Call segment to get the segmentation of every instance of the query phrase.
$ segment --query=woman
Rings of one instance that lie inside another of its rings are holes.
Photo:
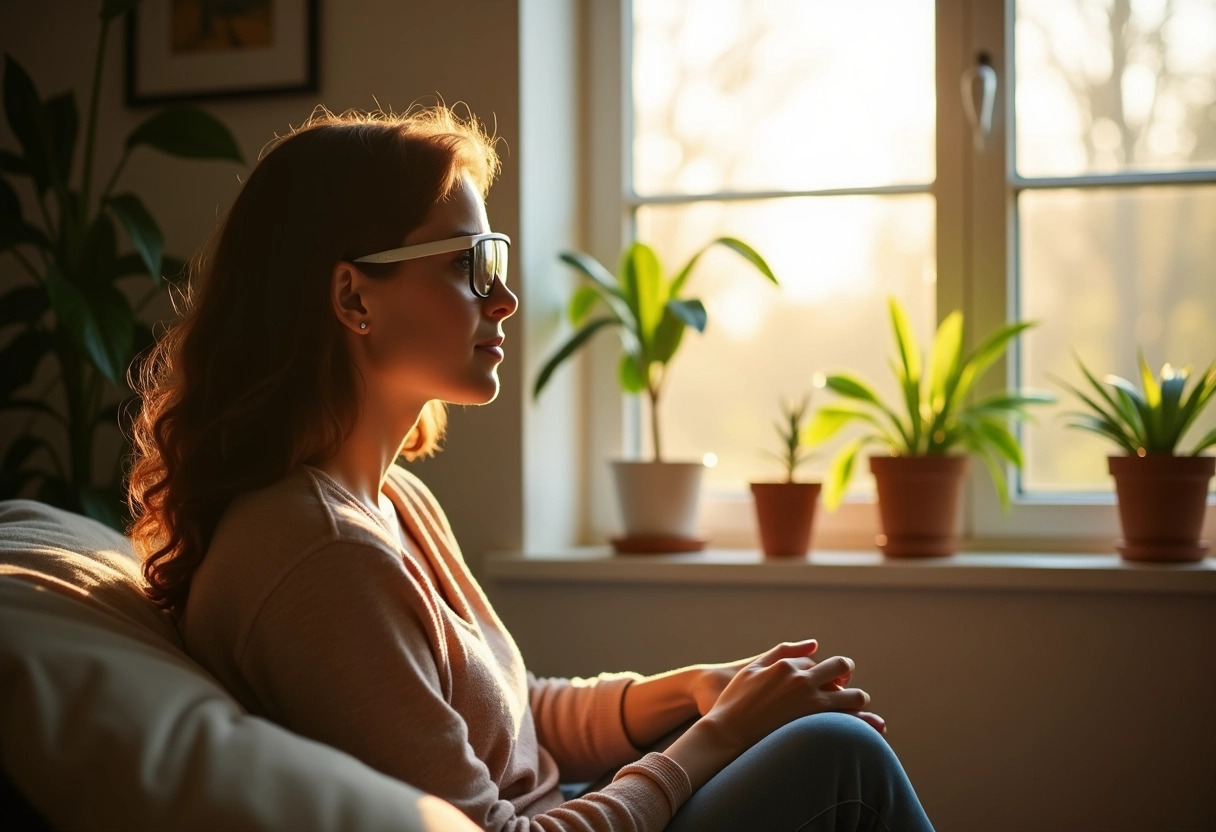
[[[485,830],[683,830],[797,828],[931,828],[862,691],[847,687],[854,663],[843,656],[815,662],[815,641],[782,644],[753,660],[688,668],[652,677],[608,673],[591,680],[535,679],[464,563],[443,512],[423,483],[394,462],[433,453],[443,431],[443,403],[484,404],[496,398],[505,322],[519,302],[506,283],[508,239],[491,231],[483,202],[500,162],[479,124],[438,107],[402,116],[318,115],[265,152],[211,242],[194,261],[184,317],[161,340],[143,370],[130,494],[151,597],[178,617],[187,648],[250,709],[451,802]],[[585,781],[615,771],[603,787],[564,802],[558,781]],[[680,725],[701,716],[662,753],[641,751]]]

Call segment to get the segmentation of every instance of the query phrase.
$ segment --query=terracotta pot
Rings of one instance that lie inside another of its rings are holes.
[[[817,500],[821,489],[821,483],[780,482],[776,483],[753,482],[749,484],[753,496],[763,553],[768,557],[805,556],[809,549]]]
[[[1123,537],[1115,546],[1125,559],[1133,561],[1188,562],[1202,560],[1209,551],[1210,543],[1201,540],[1209,482],[1216,467],[1216,456],[1174,456],[1153,454],[1146,456],[1109,456],[1109,470],[1115,480],[1118,507]]]
[[[963,480],[968,469],[969,459],[964,456],[923,456],[919,457],[870,457],[870,467],[876,479],[882,532],[875,541],[883,554],[892,557],[931,557],[952,555],[958,548],[958,538],[955,530]]]
[[[695,541],[700,482],[704,466],[701,462],[656,462],[614,461],[612,465],[626,538],[658,541],[659,546],[667,538],[675,545],[682,541]]]

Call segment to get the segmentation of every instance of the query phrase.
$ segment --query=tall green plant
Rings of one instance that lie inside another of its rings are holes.
[[[1007,425],[1012,420],[1029,418],[1028,406],[1053,402],[1054,395],[1032,392],[1001,392],[970,401],[975,386],[1007,349],[1012,340],[1034,324],[1019,321],[1002,326],[985,338],[973,352],[964,355],[964,323],[961,311],[954,311],[940,323],[929,355],[924,362],[904,310],[894,298],[889,299],[889,309],[899,360],[891,363],[902,397],[897,405],[886,404],[866,381],[847,372],[824,376],[820,383],[846,400],[819,409],[804,434],[804,442],[813,447],[828,440],[849,423],[863,422],[868,432],[845,445],[833,459],[824,488],[824,501],[829,508],[839,505],[854,468],[857,455],[866,445],[884,445],[896,456],[944,455],[961,450],[980,456],[988,468],[1003,504],[1008,505],[1008,491],[1001,465],[1002,460],[1021,468],[1023,461],[1020,445]]]
[[[1176,455],[1183,437],[1216,393],[1216,362],[1212,363],[1192,387],[1188,395],[1185,390],[1190,371],[1189,367],[1176,370],[1166,363],[1156,379],[1141,353],[1138,358],[1141,384],[1139,388],[1131,381],[1115,375],[1107,375],[1103,386],[1077,357],[1078,366],[1096,394],[1091,396],[1064,381],[1059,381],[1089,408],[1089,412],[1069,413],[1069,426],[1097,434],[1111,441],[1130,455]],[[1190,455],[1197,455],[1216,444],[1216,427],[1199,439]]]
[[[798,468],[814,455],[806,450],[802,437],[810,406],[811,398],[810,394],[806,394],[798,401],[781,401],[781,419],[774,422],[774,428],[780,439],[782,449],[780,453],[768,451],[763,451],[764,455],[780,463],[784,473],[786,482],[793,483]]]
[[[244,162],[235,140],[223,124],[198,108],[180,107],[158,111],[127,136],[122,153],[98,193],[93,191],[99,100],[110,24],[136,8],[140,0],[106,0],[102,5],[79,178],[74,179],[79,121],[75,95],[69,91],[43,99],[25,69],[6,53],[3,80],[4,113],[19,152],[0,149],[0,254],[6,254],[27,280],[0,297],[0,326],[8,337],[0,355],[0,410],[14,412],[22,427],[5,448],[0,466],[0,498],[31,491],[40,499],[90,515],[121,529],[123,521],[120,457],[96,470],[95,442],[99,429],[117,428],[123,403],[114,401],[130,395],[125,373],[135,354],[153,344],[153,334],[138,315],[168,285],[164,276],[181,273],[183,262],[165,255],[161,230],[137,194],[115,191],[126,162],[135,150],[146,146],[177,157]],[[31,186],[35,216],[27,219],[12,181],[25,179]],[[56,361],[57,371],[41,389],[30,389],[36,374],[47,357]],[[133,305],[128,299],[129,279],[143,277],[152,283]],[[120,253],[117,227],[124,231],[133,251]]]
[[[733,237],[718,237],[696,252],[674,277],[668,278],[653,247],[636,241],[623,254],[616,276],[591,256],[577,252],[562,252],[560,258],[590,282],[576,290],[568,305],[568,317],[577,330],[544,364],[534,385],[533,396],[538,397],[557,368],[579,350],[601,329],[616,328],[620,336],[622,353],[618,368],[618,381],[623,391],[630,394],[646,393],[650,403],[650,429],[655,461],[662,461],[659,410],[668,365],[674,357],[689,325],[701,333],[707,324],[707,314],[702,301],[680,296],[695,264],[708,249],[719,244],[733,251],[775,285],[779,282],[764,259],[751,246]]]

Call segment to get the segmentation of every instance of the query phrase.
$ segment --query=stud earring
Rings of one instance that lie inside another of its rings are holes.
[[[360,322],[359,327],[362,330],[366,330],[368,326],[367,321],[364,321]]]

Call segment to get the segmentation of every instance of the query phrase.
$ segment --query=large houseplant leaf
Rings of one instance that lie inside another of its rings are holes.
[[[597,318],[588,322],[573,334],[545,364],[539,374],[534,386],[533,395],[538,396],[541,391],[547,384],[554,371],[571,356],[598,331],[606,326],[620,325],[620,321],[614,318]]]
[[[51,302],[60,323],[75,343],[81,347],[92,364],[115,385],[123,385],[127,365],[130,359],[134,333],[134,317],[126,297],[112,285],[91,286],[88,292],[66,278],[57,267],[52,266],[47,275],[47,288]]]
[[[42,103],[35,86],[23,67],[6,53],[4,61],[4,73],[3,94],[6,118],[21,147],[26,165],[39,194],[44,193],[50,183],[50,160],[47,150],[45,116]]]
[[[183,106],[166,109],[150,117],[131,133],[126,142],[126,149],[130,151],[141,145],[149,146],[171,155],[188,158],[228,160],[243,164],[243,158],[232,134],[221,122],[201,109]]]
[[[107,203],[127,233],[150,274],[159,277],[162,269],[163,245],[163,236],[158,226],[139,198],[130,193],[124,193],[109,198]]]

